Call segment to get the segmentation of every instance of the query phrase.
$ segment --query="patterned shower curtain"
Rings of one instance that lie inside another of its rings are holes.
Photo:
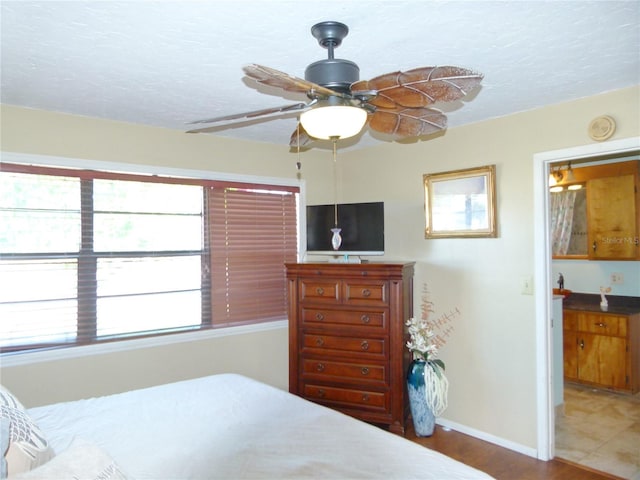
[[[569,191],[553,192],[550,193],[550,207],[551,213],[550,223],[552,250],[552,255],[565,255],[567,254],[572,232],[573,216],[576,194],[576,190],[567,190]]]

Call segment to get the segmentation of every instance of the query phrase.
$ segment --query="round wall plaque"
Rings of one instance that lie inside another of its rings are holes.
[[[616,124],[613,118],[605,115],[596,118],[589,124],[588,131],[590,137],[594,140],[598,141],[602,141],[606,140],[612,136],[615,131]]]

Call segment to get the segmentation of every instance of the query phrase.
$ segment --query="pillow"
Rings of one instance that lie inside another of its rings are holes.
[[[10,422],[8,418],[0,418],[0,479],[4,479],[7,478],[7,465],[5,456],[8,450],[9,446],[9,440]]]
[[[0,385],[0,419],[9,422],[8,447],[3,459],[6,463],[8,477],[18,473],[28,471],[45,463],[53,457],[53,452],[40,430],[28,415],[23,406],[6,388]]]
[[[11,478],[11,480],[56,480],[63,479],[86,480],[126,480],[126,477],[119,467],[109,455],[97,446],[83,439],[74,439],[69,447],[44,465]]]

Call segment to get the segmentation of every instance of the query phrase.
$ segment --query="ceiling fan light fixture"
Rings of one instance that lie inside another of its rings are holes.
[[[327,140],[334,138],[344,139],[357,135],[363,128],[367,120],[367,112],[362,108],[349,105],[332,105],[326,106],[320,105],[303,113],[300,118],[300,122],[307,133],[314,138]]]

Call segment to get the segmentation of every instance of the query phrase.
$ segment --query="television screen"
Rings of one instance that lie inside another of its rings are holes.
[[[384,202],[369,202],[367,203],[359,203],[337,204],[338,228],[341,228],[342,244],[338,250],[333,250],[331,242],[332,234],[331,230],[335,225],[335,204],[307,206],[307,253],[314,254],[323,254],[380,255],[384,254]]]

